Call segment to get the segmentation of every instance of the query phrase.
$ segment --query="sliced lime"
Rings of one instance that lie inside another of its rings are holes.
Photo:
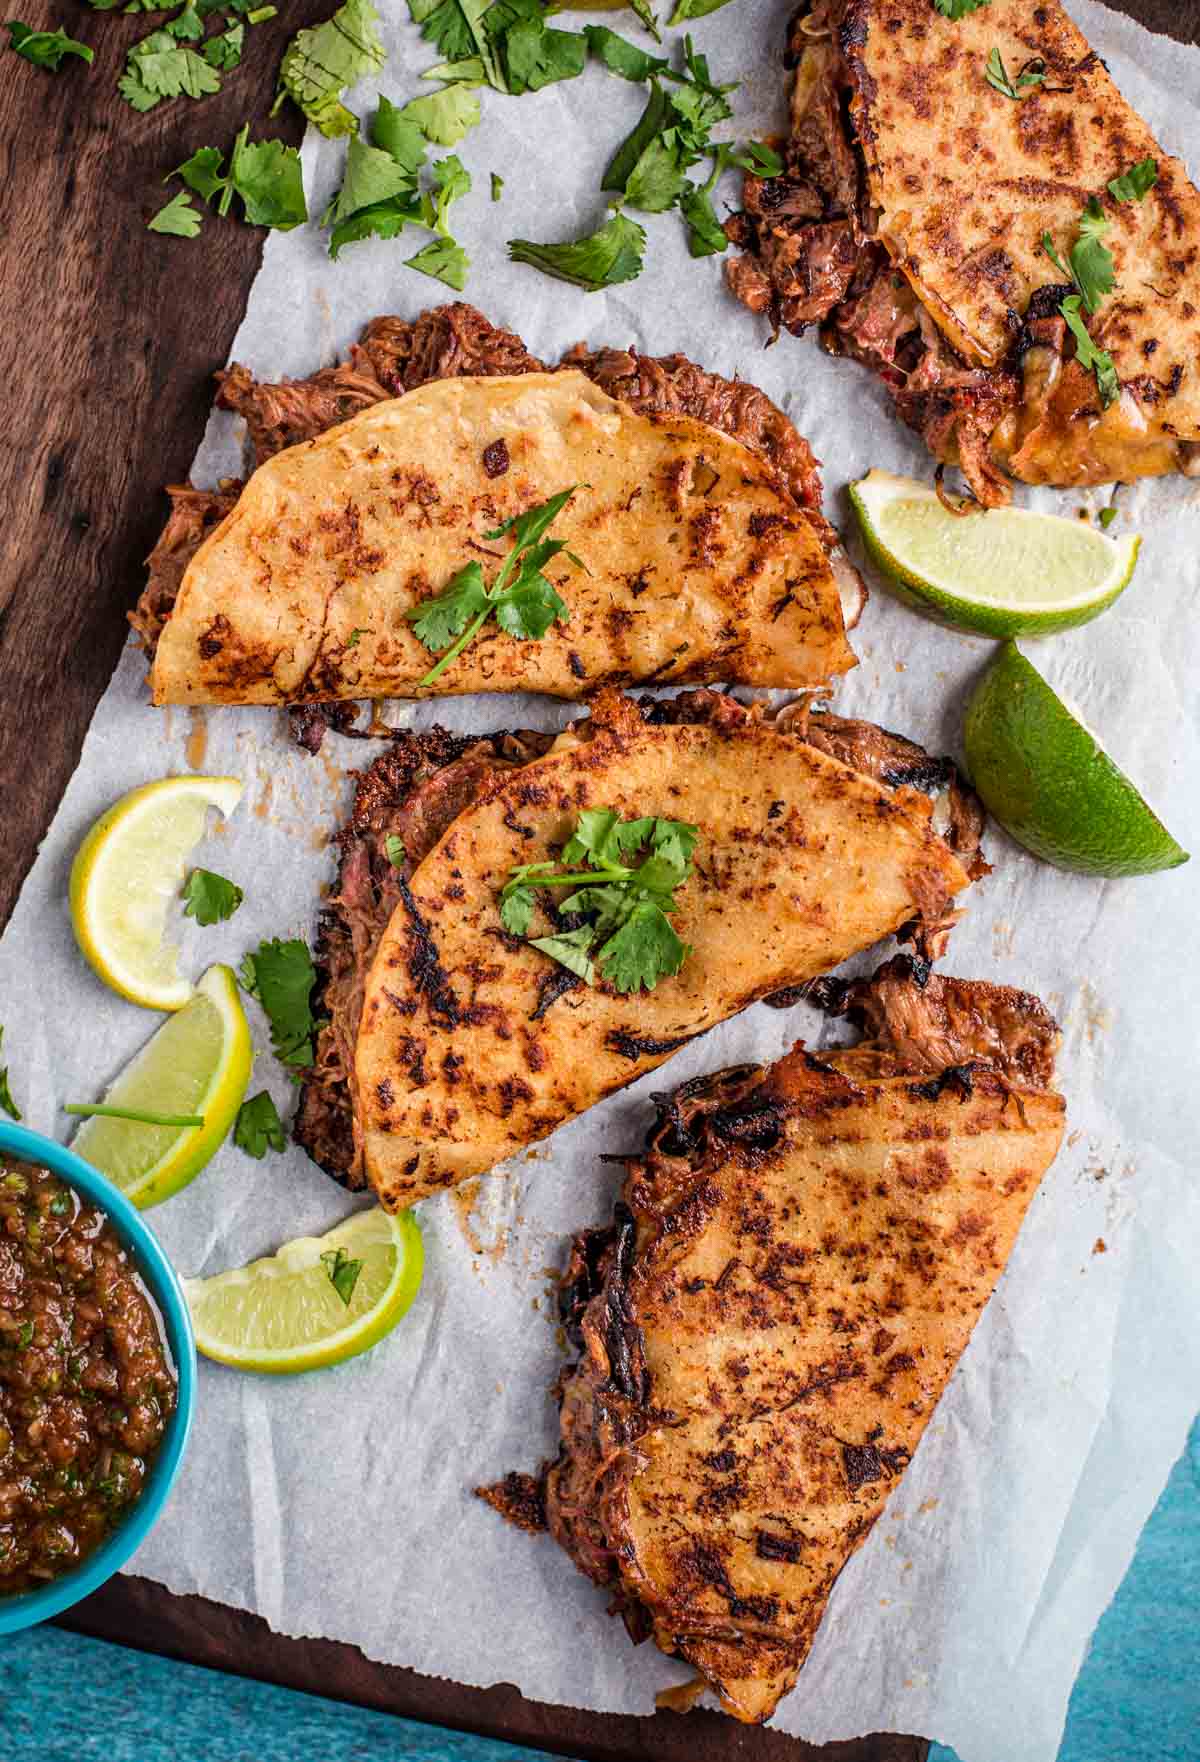
[[[340,1363],[371,1348],[399,1322],[417,1293],[423,1272],[422,1239],[411,1211],[394,1216],[375,1208],[355,1214],[322,1237],[301,1237],[285,1245],[274,1255],[208,1278],[183,1281],[201,1353],[237,1368],[282,1375]]]
[[[1006,642],[972,694],[965,715],[964,740],[967,763],[974,785],[989,811],[1019,843],[1047,861],[1067,870],[1109,877],[1129,876],[1174,868],[1189,858],[1132,784],[1011,641]]]
[[[232,777],[181,776],[145,785],[124,796],[96,822],[82,842],[71,869],[69,893],[72,922],[81,950],[102,980],[133,1002],[154,1009],[180,1009],[192,996],[192,985],[177,970],[178,949],[163,941],[168,907],[183,882],[187,855],[204,835],[210,807],[228,816],[242,795],[242,782]]]
[[[188,1004],[168,1018],[112,1085],[102,1104],[132,1112],[148,1111],[160,1115],[203,1116],[201,1127],[160,1126],[114,1117],[88,1117],[75,1135],[72,1148],[115,1183],[142,1210],[180,1191],[205,1167],[230,1131],[250,1080],[253,1048],[234,973],[228,966],[216,965],[204,974]]]
[[[946,509],[928,485],[874,469],[849,490],[869,556],[899,596],[929,616],[954,627],[998,637],[1043,634],[1083,624],[1099,615],[1119,597],[1132,577],[1141,540],[1134,534],[1115,539],[1079,520],[1009,507],[956,515]]]

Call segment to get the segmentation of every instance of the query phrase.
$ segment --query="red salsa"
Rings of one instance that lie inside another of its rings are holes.
[[[0,1155],[0,1595],[33,1589],[73,1567],[97,1547],[139,1495],[176,1400],[176,1387],[157,1313],[131,1260],[103,1213],[45,1168]]]

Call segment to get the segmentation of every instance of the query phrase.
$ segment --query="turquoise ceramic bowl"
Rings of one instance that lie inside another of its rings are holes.
[[[49,1619],[90,1594],[116,1573],[144,1540],[160,1514],[178,1472],[191,1427],[196,1391],[196,1357],[190,1313],[177,1275],[144,1218],[109,1181],[74,1152],[29,1129],[0,1120],[0,1152],[43,1165],[106,1212],[117,1235],[131,1255],[162,1319],[168,1348],[178,1379],[178,1401],[142,1494],[110,1536],[77,1567],[35,1591],[0,1596],[0,1635],[9,1634]]]

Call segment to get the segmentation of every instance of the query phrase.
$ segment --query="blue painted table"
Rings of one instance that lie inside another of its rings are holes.
[[[52,1629],[40,1629],[0,1642],[0,1762],[228,1762],[284,1762],[336,1756],[340,1762],[535,1762],[534,1752],[171,1662]],[[1200,1755],[1200,1422],[1143,1535],[1127,1578],[1098,1628],[1074,1694],[1059,1762],[1196,1762]],[[952,1751],[933,1746],[929,1762],[956,1762]],[[731,1755],[740,1729],[731,1725]]]

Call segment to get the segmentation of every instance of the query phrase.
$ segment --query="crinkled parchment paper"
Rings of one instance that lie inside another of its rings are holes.
[[[1031,1210],[1008,1272],[887,1511],[840,1579],[808,1665],[777,1723],[814,1741],[895,1728],[950,1742],[967,1762],[1052,1762],[1081,1655],[1183,1441],[1200,1393],[1200,1226],[1193,1105],[1196,1091],[1195,868],[1112,884],[1070,877],[1032,861],[993,828],[987,845],[997,871],[972,891],[946,970],[1037,989],[1062,1019],[1070,1135]],[[634,1651],[594,1590],[551,1543],[508,1530],[468,1489],[553,1448],[556,1421],[548,1390],[560,1363],[547,1282],[570,1231],[606,1215],[616,1176],[597,1157],[641,1142],[652,1091],[732,1061],[775,1057],[797,1036],[824,1032],[812,1013],[755,1008],[463,1195],[421,1206],[429,1271],[409,1319],[372,1354],[334,1372],[272,1382],[203,1367],[197,1432],[173,1502],[134,1564],[168,1586],[259,1612],[279,1632],[349,1640],[373,1657],[479,1685],[511,1680],[532,1698],[645,1714],[657,1688],[686,1674],[647,1645]],[[76,954],[65,910],[68,863],[84,828],[119,794],[141,781],[190,768],[244,777],[245,801],[199,857],[243,884],[247,901],[231,924],[183,935],[188,970],[237,956],[263,934],[311,934],[320,892],[334,872],[327,836],[370,749],[331,737],[315,759],[289,745],[284,716],[269,711],[153,712],[131,650],[99,708],[81,760],[0,948],[0,1009],[14,1089],[33,1125],[65,1135],[64,1100],[94,1097],[150,1032],[154,1019],[107,993]],[[603,218],[598,175],[611,148],[640,110],[641,92],[592,67],[581,80],[517,100],[483,92],[484,123],[460,148],[477,187],[453,218],[475,261],[466,294],[548,359],[578,339],[686,352],[714,369],[753,378],[785,406],[824,460],[829,513],[845,518],[844,484],[874,464],[927,473],[929,463],[866,372],[827,360],[810,338],[763,350],[763,327],[723,292],[719,260],[691,263],[676,216],[650,219],[647,268],[638,282],[590,298],[505,261],[506,237],[562,238]],[[1190,484],[1122,490],[1121,509],[1147,536],[1135,583],[1111,613],[1086,629],[1029,647],[1036,664],[1078,704],[1186,845],[1199,843],[1200,513]],[[334,266],[311,229],[271,238],[234,353],[262,375],[301,374],[332,358],[376,312],[415,313],[444,290],[400,265],[406,242],[357,244]],[[182,1271],[210,1273],[334,1222],[352,1203],[295,1149],[258,1164],[227,1148],[195,1184],[152,1217]],[[945,751],[957,749],[962,703],[990,645],[928,625],[877,590],[855,639],[862,663],[836,701]],[[1071,6],[1121,84],[1173,151],[1194,151],[1200,119],[1200,51],[1155,38],[1099,6]],[[779,122],[785,0],[739,0],[696,30],[720,77],[743,76],[736,127],[743,136]],[[463,728],[564,721],[561,706],[480,698],[398,713]],[[406,99],[433,57],[392,0],[385,92]],[[313,213],[336,185],[342,148],[309,135],[303,157]],[[233,423],[215,420],[196,470],[201,482],[234,464]],[[256,1081],[290,1101],[255,1013]],[[505,176],[503,202],[488,201],[489,171]],[[183,277],[204,241],[175,249]],[[1084,492],[1058,498],[1069,509],[1105,499]]]

